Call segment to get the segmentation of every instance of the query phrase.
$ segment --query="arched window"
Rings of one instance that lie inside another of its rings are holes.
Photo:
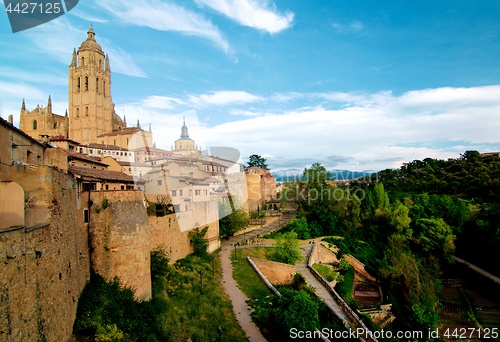
[[[81,83],[80,77],[78,77],[77,80],[77,91],[80,92],[81,88],[80,89]]]
[[[53,125],[53,128],[56,129],[57,127],[57,123],[56,121]]]
[[[103,95],[106,95],[106,83],[107,82],[103,81]]]
[[[84,61],[84,57],[82,55],[81,60],[81,66],[82,68],[85,64]]]
[[[78,108],[76,108],[76,117],[79,117],[80,115],[80,109]]]
[[[85,116],[88,116],[89,114],[89,107],[87,107],[89,106],[85,107]]]
[[[85,90],[88,91],[89,84],[88,83],[88,76],[85,76]]]
[[[37,128],[37,122],[35,119],[33,122],[33,130],[36,130]]]
[[[99,90],[99,78],[96,78],[96,91],[98,94]]]

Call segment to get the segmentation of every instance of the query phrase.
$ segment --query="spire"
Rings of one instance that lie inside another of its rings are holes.
[[[185,117],[183,117],[183,125],[181,131],[181,140],[182,138],[189,139],[188,129],[185,123]]]
[[[76,49],[75,47],[73,53],[72,57],[72,61],[70,67],[76,67],[77,61]]]
[[[65,117],[68,117],[68,110],[66,109],[65,113]]]
[[[24,98],[23,98],[21,111],[22,109],[23,111],[26,110],[26,107]]]
[[[52,112],[52,104],[51,97],[49,94],[47,108],[48,109],[48,113],[51,114]]]
[[[138,120],[137,118],[137,123],[136,127],[139,128],[140,128],[139,118]]]
[[[149,123],[149,132],[151,132],[151,123]]]
[[[124,113],[123,119],[124,127],[127,127],[126,118],[125,114]]]
[[[87,31],[88,35],[87,40],[94,40],[95,42],[95,33],[93,29],[92,24],[90,24],[90,27],[88,33]]]
[[[105,71],[109,73],[110,71],[111,73],[110,67],[108,54],[106,54],[105,59]]]

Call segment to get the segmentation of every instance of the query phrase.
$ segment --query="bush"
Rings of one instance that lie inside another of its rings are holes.
[[[157,247],[157,248],[151,251],[150,257],[150,261],[151,275],[153,279],[161,276],[165,276],[168,272],[169,268],[169,259],[165,250],[161,247]]]
[[[293,265],[300,259],[301,255],[299,242],[297,238],[297,234],[292,231],[276,237],[276,243],[275,247],[270,254],[270,258],[274,261],[285,263]]]
[[[191,243],[195,249],[194,254],[200,257],[206,258],[208,255],[207,250],[208,246],[208,242],[203,238],[208,230],[208,226],[205,226],[200,232],[199,227],[198,227],[191,231],[190,231],[188,235],[191,240]]]

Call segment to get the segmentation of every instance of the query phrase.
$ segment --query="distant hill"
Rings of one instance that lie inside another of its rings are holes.
[[[333,179],[340,180],[349,180],[366,176],[367,176],[377,172],[372,170],[359,171],[355,171],[334,169],[330,169],[329,171],[332,175]],[[297,169],[287,169],[283,170],[276,171],[271,173],[273,177],[276,177],[277,182],[283,182],[290,181],[302,178],[303,170]]]

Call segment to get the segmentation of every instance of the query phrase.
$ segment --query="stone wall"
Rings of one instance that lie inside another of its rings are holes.
[[[161,217],[151,216],[149,218],[149,224],[151,229],[150,246],[151,250],[159,247],[165,250],[169,257],[171,263],[186,256],[194,251],[190,243],[190,239],[188,235],[189,231],[184,231],[182,232],[179,226],[176,213]]]
[[[196,227],[203,228],[207,226],[209,227],[204,239],[208,242],[208,252],[211,253],[220,248],[218,217],[218,207],[215,201],[209,202],[198,202],[192,203],[192,210],[186,211],[161,217],[149,216],[149,223],[151,230],[150,246],[152,250],[158,247],[163,248],[169,256],[171,263],[177,260],[185,257],[194,251],[190,242],[189,233]]]
[[[89,259],[86,227],[77,224],[76,196],[73,180],[66,175],[47,167],[40,167],[34,169],[12,166],[14,172],[9,172],[10,180],[19,184],[24,190],[26,198],[31,198],[30,205],[26,207],[26,225],[0,231],[0,257],[2,261],[0,283],[0,341],[67,341],[71,334],[79,296],[89,278]],[[41,224],[34,213],[41,213],[43,219]]]
[[[272,285],[289,285],[293,283],[294,277],[296,273],[296,266],[272,261],[256,258],[251,258],[254,263]]]
[[[334,253],[330,250],[321,244],[315,244],[315,248],[311,251],[310,258],[310,264],[312,265],[316,263],[338,263],[339,261]]]
[[[143,193],[139,191],[131,190],[129,191],[94,191],[80,194],[84,200],[90,197],[92,204],[88,209],[89,213],[89,231],[91,243],[91,267],[104,278],[110,280],[118,276],[122,283],[133,288],[137,299],[144,300],[151,298],[150,251],[150,231]]]

